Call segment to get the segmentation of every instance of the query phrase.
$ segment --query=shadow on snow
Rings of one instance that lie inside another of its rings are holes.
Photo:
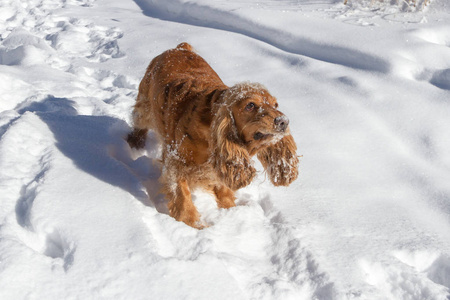
[[[232,11],[221,11],[214,8],[195,3],[182,3],[176,0],[167,1],[143,0],[134,0],[146,16],[163,20],[196,26],[204,27],[232,32],[244,35],[271,45],[288,53],[301,55],[329,63],[336,64],[356,69],[385,73],[389,72],[391,66],[387,61],[379,57],[341,46],[329,45],[315,42],[309,39],[294,35],[275,28],[269,27],[263,24],[258,24],[251,20],[242,17]]]
[[[125,121],[109,116],[100,116],[78,115],[74,107],[75,103],[69,99],[50,96],[42,101],[33,103],[18,112],[22,114],[27,111],[35,112],[48,126],[56,140],[56,147],[66,156],[71,159],[78,168],[107,183],[125,190],[146,205],[155,207],[160,212],[167,213],[167,207],[163,197],[159,192],[159,185],[158,180],[160,173],[157,160],[146,156],[142,156],[136,160],[132,160],[130,149],[124,138],[130,129]],[[150,137],[148,143],[150,147],[157,147],[157,140]]]

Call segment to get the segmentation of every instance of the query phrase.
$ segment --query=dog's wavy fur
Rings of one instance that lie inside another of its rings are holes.
[[[215,194],[218,206],[223,209],[235,206],[235,191],[248,185],[257,174],[250,157],[257,155],[273,184],[277,186],[287,186],[298,177],[298,158],[296,154],[296,145],[287,125],[289,120],[277,109],[278,105],[276,100],[262,85],[253,83],[241,83],[231,87],[226,86],[205,60],[195,53],[189,44],[183,43],[176,48],[166,51],[152,60],[140,85],[136,103],[133,112],[133,130],[128,136],[127,140],[130,146],[136,148],[143,148],[148,130],[152,128],[157,134],[162,144],[162,157],[163,167],[161,181],[168,203],[170,215],[176,219],[194,227],[201,228],[199,221],[199,214],[192,202],[190,190],[199,187],[211,191]]]

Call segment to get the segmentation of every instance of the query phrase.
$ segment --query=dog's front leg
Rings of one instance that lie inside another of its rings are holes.
[[[222,186],[215,186],[213,190],[216,197],[216,201],[219,208],[228,208],[236,206],[235,203],[235,199],[234,192],[229,188],[224,185],[220,185]]]
[[[178,221],[181,221],[192,227],[201,228],[199,221],[199,214],[197,210],[192,201],[191,193],[189,187],[188,183],[186,179],[182,178],[177,180],[175,184],[176,186],[167,187],[164,189],[168,191],[167,196],[170,215]]]

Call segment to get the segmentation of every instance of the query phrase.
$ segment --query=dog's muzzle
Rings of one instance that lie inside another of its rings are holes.
[[[289,119],[284,115],[280,116],[279,116],[274,119],[274,123],[275,129],[279,132],[284,132],[287,128],[289,123]]]

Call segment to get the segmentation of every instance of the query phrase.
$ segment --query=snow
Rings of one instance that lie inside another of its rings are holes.
[[[447,0],[434,0],[424,8],[421,0],[415,7],[404,1],[349,0],[346,6],[339,0],[251,0],[243,1],[207,0],[2,0],[0,10],[0,299],[416,299],[450,299],[450,7]],[[262,83],[278,100],[281,110],[289,117],[291,130],[300,151],[300,177],[288,187],[273,187],[256,160],[258,175],[254,183],[238,192],[237,208],[218,209],[211,195],[197,190],[192,197],[208,227],[198,231],[170,218],[163,195],[159,194],[160,149],[154,134],[150,133],[144,151],[131,151],[124,139],[130,130],[131,110],[141,78],[151,58],[183,41],[189,42],[212,66],[228,86],[245,81]]]

